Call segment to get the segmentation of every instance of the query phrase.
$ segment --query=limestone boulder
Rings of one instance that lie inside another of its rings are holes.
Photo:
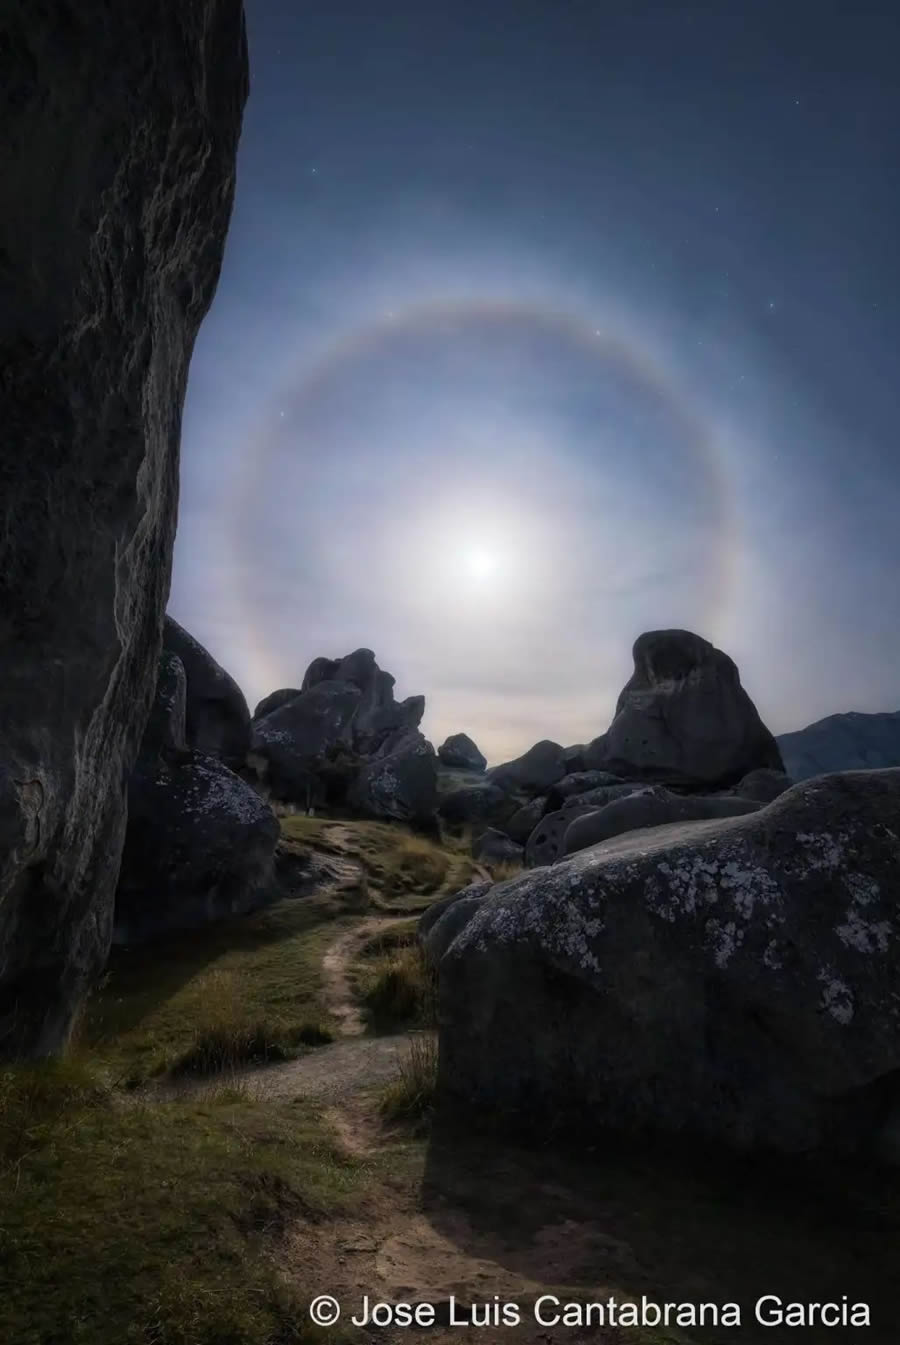
[[[493,881],[489,879],[479,879],[472,882],[465,887],[440,898],[429,906],[422,914],[417,923],[416,936],[420,943],[430,929],[443,915],[447,909],[461,897],[465,895],[479,894],[483,895],[492,889],[494,885]]]
[[[477,784],[464,786],[443,793],[438,806],[439,815],[449,826],[460,828],[481,823],[503,829],[508,821],[519,809],[525,801],[524,797],[510,794],[505,790],[485,780]]]
[[[284,703],[253,723],[248,762],[275,797],[304,803],[311,793],[316,798],[321,787],[317,780],[327,766],[353,754],[353,723],[361,698],[361,690],[351,682],[323,679],[299,696]]]
[[[577,799],[566,800],[567,806],[544,814],[529,836],[525,846],[524,861],[527,867],[538,867],[555,863],[563,853],[564,839],[569,828],[575,820],[585,815],[595,813],[599,810],[600,805],[595,802],[579,804]]]
[[[366,712],[358,712],[354,722],[353,735],[354,748],[362,756],[378,756],[391,754],[401,740],[418,730],[425,710],[425,696],[410,696],[400,703],[392,700],[374,706]]]
[[[726,792],[726,794],[756,801],[763,804],[772,802],[796,782],[784,772],[765,768],[761,768],[750,772]]]
[[[108,956],[126,815],[126,790],[153,699],[175,530],[180,431],[188,368],[197,331],[216,289],[233,198],[236,154],[249,75],[241,0],[140,0],[115,5],[93,0],[62,6],[11,0],[3,6],[0,132],[4,205],[0,213],[0,472],[3,517],[0,546],[0,1054],[17,1058],[54,1052],[64,1044],[79,1003]]]
[[[741,684],[737,667],[727,655],[697,635],[680,629],[644,633],[633,647],[634,673],[618,698],[615,715],[608,731],[589,745],[585,755],[587,768],[607,770],[625,778],[708,789],[726,788],[756,769],[785,770],[778,747]]]
[[[302,694],[300,688],[280,688],[265,697],[256,705],[251,719],[256,720],[264,718],[275,710],[295,699]]]
[[[576,744],[563,749],[564,760],[567,774],[582,772],[586,769],[585,764],[585,756],[586,744]]]
[[[156,699],[137,763],[129,783],[128,822],[115,903],[114,941],[125,944],[139,943],[171,931],[189,928],[252,909],[273,898],[273,859],[280,831],[276,816],[255,791],[219,759],[185,746],[184,707],[185,674],[180,660],[170,652],[162,654]]]
[[[595,789],[620,786],[625,782],[618,776],[606,771],[593,770],[575,772],[567,775],[552,786],[547,793],[548,810],[554,810],[561,807],[566,799],[578,795],[583,795]]]
[[[527,844],[529,838],[539,824],[547,809],[548,801],[547,796],[538,796],[517,810],[509,819],[502,829],[515,843],[523,847]]]
[[[235,681],[217,662],[202,645],[172,618],[167,615],[164,626],[164,648],[180,659],[186,675],[186,737],[188,745],[208,755],[215,756],[234,769],[242,768],[250,745],[250,714],[244,695]]]
[[[494,884],[488,880],[471,884],[460,891],[440,900],[427,910],[420,918],[417,930],[417,937],[430,964],[436,968],[441,958],[460,931],[481,906],[487,894],[493,890]]]
[[[657,793],[664,794],[668,792],[662,787],[634,782],[600,786],[581,793],[570,795],[563,800],[561,807],[563,814],[574,809],[583,810],[587,808],[599,809],[618,799],[626,798],[634,794],[650,794]]]
[[[900,892],[900,769],[821,776],[796,785],[759,811],[743,816],[633,832],[507,882],[489,892],[440,957],[439,1103],[498,1118],[506,1126],[545,1133],[548,1127],[591,1138],[604,1128],[663,1133],[750,1150],[850,1155],[870,1159],[895,1159],[900,1113]]]
[[[496,829],[488,828],[475,837],[472,844],[472,857],[487,865],[523,864],[523,847],[512,841],[508,835]]]
[[[742,798],[722,796],[678,796],[662,788],[635,793],[612,801],[600,809],[582,814],[571,822],[562,839],[561,854],[565,856],[601,843],[626,832],[684,822],[740,816],[756,811],[762,806],[759,802]]]
[[[369,817],[408,822],[424,822],[434,817],[437,803],[437,758],[433,747],[420,732],[413,730],[390,753],[365,761],[348,791],[348,802],[353,809]]]
[[[463,732],[448,736],[438,749],[438,755],[441,763],[449,767],[483,772],[486,767],[486,759],[472,739]]]
[[[331,659],[324,657],[317,657],[310,664],[302,680],[301,691],[306,692],[324,681],[334,680],[341,663],[341,659]]]
[[[549,740],[541,740],[520,757],[492,768],[487,773],[487,780],[509,792],[519,791],[532,796],[545,792],[566,774],[565,750],[558,744]]]
[[[354,788],[362,773],[375,758],[392,758],[414,739],[425,710],[424,696],[412,696],[398,703],[393,696],[394,677],[378,667],[373,651],[362,647],[341,659],[317,658],[309,665],[299,690],[284,688],[261,700],[254,714],[248,763],[266,790],[279,799],[301,805],[325,804],[347,806],[351,793],[356,800],[369,797],[365,782]],[[366,779],[375,778],[370,770]]]

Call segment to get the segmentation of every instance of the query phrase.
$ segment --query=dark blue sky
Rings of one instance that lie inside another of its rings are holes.
[[[826,3],[610,4],[577,0],[385,3],[249,0],[252,88],[240,154],[236,206],[219,293],[196,346],[184,426],[181,512],[171,610],[241,679],[251,703],[278,685],[297,685],[309,660],[367,644],[397,677],[399,694],[426,693],[428,734],[468,730],[494,760],[546,736],[573,742],[602,732],[630,668],[630,642],[648,626],[687,625],[729,650],[772,730],[792,729],[836,709],[897,709],[900,656],[897,240],[900,235],[900,6]]]

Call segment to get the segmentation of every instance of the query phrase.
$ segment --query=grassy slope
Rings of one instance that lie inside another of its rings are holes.
[[[343,855],[358,862],[365,870],[371,895],[376,906],[399,912],[418,910],[440,896],[462,888],[478,876],[478,867],[467,852],[467,837],[439,844],[400,825],[376,822],[340,822],[295,815],[282,818],[282,830],[288,844],[298,850],[311,849]]]
[[[272,1238],[289,1218],[314,1220],[351,1206],[365,1186],[366,1169],[337,1150],[316,1114],[299,1104],[259,1106],[227,1090],[204,1102],[160,1104],[126,1101],[94,1085],[82,1067],[63,1066],[8,1070],[0,1078],[0,1333],[5,1345],[125,1345],[270,1345],[300,1338],[304,1304],[287,1294],[268,1257]]]
[[[277,1345],[306,1339],[305,1311],[311,1286],[302,1254],[285,1277],[275,1267],[280,1234],[288,1225],[313,1247],[331,1220],[371,1221],[381,1202],[391,1222],[398,1202],[424,1206],[438,1229],[463,1210],[477,1236],[495,1235],[514,1263],[533,1254],[548,1227],[568,1230],[572,1218],[595,1220],[603,1233],[598,1247],[589,1247],[580,1282],[660,1298],[744,1298],[765,1291],[818,1298],[854,1291],[858,1278],[888,1286],[895,1262],[899,1198],[895,1181],[881,1181],[873,1194],[835,1170],[816,1194],[788,1181],[770,1193],[740,1170],[721,1179],[643,1157],[599,1153],[575,1161],[556,1149],[521,1155],[506,1143],[433,1133],[426,1142],[392,1138],[375,1160],[348,1157],[315,1106],[260,1100],[224,1084],[203,1101],[150,1102],[109,1082],[141,1079],[190,1053],[211,1027],[255,1028],[289,1050],[305,1026],[321,1023],[321,953],[349,917],[345,898],[334,895],[283,901],[263,912],[115,956],[106,983],[87,1008],[75,1059],[54,1067],[0,1069],[0,1342],[10,1345]],[[420,839],[397,829],[295,818],[284,821],[288,844],[354,854],[364,864],[374,897],[397,910],[420,903],[414,884],[424,882],[434,897],[458,883],[467,863],[457,850],[436,857]],[[384,1098],[386,1114],[419,1120],[429,1107],[433,1060],[422,1057]],[[634,1345],[737,1339],[736,1334],[627,1331]],[[402,950],[412,924],[370,949],[382,971]],[[750,1345],[788,1342],[786,1333],[748,1326],[739,1335]],[[900,1338],[900,1323],[881,1307],[875,1327],[889,1318],[896,1331],[865,1333],[877,1345]]]
[[[202,929],[184,932],[142,947],[115,950],[101,988],[87,1004],[78,1035],[79,1052],[107,1068],[114,1080],[133,1085],[188,1059],[221,1031],[256,1033],[268,1044],[268,1058],[278,1058],[302,1041],[326,1036],[329,1026],[321,1002],[321,958],[345,918],[336,902],[286,899],[259,912]]]
[[[115,950],[103,982],[87,1004],[69,1060],[48,1066],[0,1070],[0,1339],[7,1345],[279,1345],[303,1338],[305,1301],[291,1293],[273,1267],[272,1247],[286,1221],[316,1221],[342,1213],[364,1196],[374,1170],[336,1149],[332,1132],[311,1105],[255,1101],[240,1088],[214,1087],[203,1101],[151,1102],[122,1090],[191,1059],[216,1034],[262,1042],[271,1058],[327,1031],[322,999],[321,955],[359,904],[338,891],[325,896],[286,899],[251,915],[169,937],[140,948]],[[422,904],[422,895],[468,879],[473,867],[464,856],[384,824],[343,825],[344,845],[330,845],[327,825],[317,819],[284,819],[287,848],[316,848],[357,858],[365,867],[371,895],[389,905]]]
[[[349,890],[324,897],[283,900],[251,915],[163,938],[143,947],[114,950],[102,986],[87,1004],[78,1036],[80,1053],[106,1068],[114,1081],[132,1086],[175,1066],[214,1064],[232,1042],[235,1064],[251,1059],[280,1059],[305,1045],[327,1040],[331,1026],[322,1003],[321,958],[345,922],[360,914],[359,892]],[[377,823],[341,823],[297,816],[283,819],[284,848],[299,855],[314,850],[355,860],[365,872],[369,901],[402,914],[470,882],[476,871],[471,859],[458,849],[446,849],[399,826]]]

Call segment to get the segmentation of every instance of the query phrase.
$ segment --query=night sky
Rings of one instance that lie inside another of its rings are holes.
[[[493,762],[545,738],[581,742],[606,730],[639,632],[664,625],[692,628],[731,653],[769,728],[782,733],[835,711],[900,708],[900,319],[897,311],[900,217],[900,4],[720,2],[704,5],[513,0],[248,0],[251,75],[234,214],[220,288],[196,346],[184,419],[181,508],[170,611],[239,679],[249,700],[299,682],[310,659],[368,646],[397,678],[397,695],[426,694],[425,734],[470,733]]]

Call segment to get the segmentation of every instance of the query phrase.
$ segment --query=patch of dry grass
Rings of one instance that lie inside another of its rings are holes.
[[[406,1054],[399,1063],[397,1079],[384,1090],[380,1102],[380,1109],[385,1119],[413,1121],[422,1124],[428,1121],[434,1106],[437,1082],[438,1045],[436,1036],[428,1031],[415,1035],[411,1040]]]
[[[418,834],[402,824],[370,821],[346,821],[296,815],[282,819],[282,831],[288,843],[301,849],[314,849],[351,858],[363,867],[373,903],[385,909],[401,911],[422,909],[441,896],[465,886],[479,873],[477,863],[458,844],[448,838],[439,842]]]
[[[131,1087],[170,1069],[201,1072],[293,1054],[299,1046],[323,1041],[333,1029],[323,999],[322,957],[347,912],[330,901],[306,898],[282,901],[260,911],[195,930],[185,931],[140,947],[115,949],[104,980],[85,1006],[75,1045],[76,1052],[104,1067],[112,1078]]]
[[[412,934],[407,934],[404,941],[385,943],[386,936],[381,936],[382,947],[368,950],[358,962],[355,979],[357,991],[373,1028],[377,1031],[389,1031],[412,1025],[430,1026],[436,1019],[436,981],[434,973],[427,963],[422,950]]]
[[[213,970],[199,978],[195,988],[201,995],[198,1020],[190,1044],[171,1062],[169,1069],[172,1074],[216,1074],[235,1069],[242,1065],[266,1063],[291,1058],[299,1045],[317,1046],[333,1040],[333,1031],[321,1021],[309,1019],[292,1023],[279,1016],[253,1017],[247,1006],[254,1002],[249,969],[222,968]]]

